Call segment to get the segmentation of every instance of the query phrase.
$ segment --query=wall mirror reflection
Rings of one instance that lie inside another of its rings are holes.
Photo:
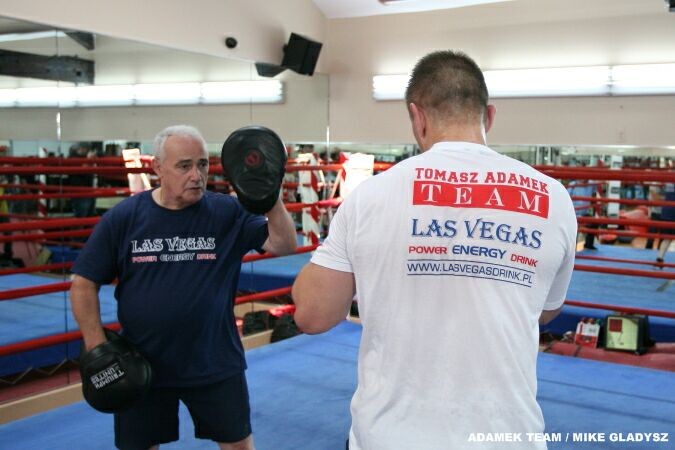
[[[328,122],[328,75],[317,73],[310,77],[287,71],[273,78],[259,76],[253,63],[181,51],[100,35],[66,30],[0,17],[0,230],[0,298],[0,335],[0,402],[10,400],[17,393],[1,389],[63,373],[67,379],[79,350],[79,343],[68,343],[77,327],[71,314],[67,293],[71,266],[100,215],[131,194],[129,181],[122,157],[124,149],[139,149],[141,169],[152,186],[157,182],[149,168],[153,136],[167,125],[189,124],[198,128],[206,139],[212,165],[219,165],[221,145],[234,129],[253,124],[272,128],[282,137],[292,160],[299,154],[325,151]],[[115,286],[103,286],[101,309],[104,323],[116,322],[116,310],[112,293]],[[209,177],[209,190],[229,191],[219,169]]]

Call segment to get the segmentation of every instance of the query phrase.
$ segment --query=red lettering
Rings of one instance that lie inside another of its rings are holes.
[[[517,186],[507,185],[481,184],[462,184],[443,182],[431,182],[413,181],[413,205],[430,205],[444,207],[481,208],[502,210],[548,218],[550,196]],[[497,172],[498,176],[507,176],[503,173]]]
[[[530,258],[516,254],[511,254],[510,260],[516,262],[524,264],[535,268],[538,261],[536,259]]]
[[[426,254],[432,253],[435,254],[447,254],[448,252],[447,247],[437,246],[409,246],[408,251],[409,253]]]

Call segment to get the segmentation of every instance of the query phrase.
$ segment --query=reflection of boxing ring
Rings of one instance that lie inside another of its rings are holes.
[[[348,403],[354,388],[356,352],[360,331],[357,325],[345,323],[335,330],[318,337],[301,336],[263,348],[251,350],[248,354],[254,430],[259,448],[341,448],[349,426]],[[675,378],[672,373],[541,354],[539,362],[539,395],[550,432],[587,432],[666,431],[674,427],[675,404],[662,400],[664,392],[675,392]],[[597,252],[580,252],[568,295],[569,303],[558,318],[544,329],[560,334],[573,329],[582,317],[604,318],[609,312],[621,308],[657,311],[650,315],[651,337],[660,342],[675,342],[675,308],[673,288],[658,290],[664,283],[675,278],[673,253],[668,254],[665,264],[654,265],[654,251],[602,245]],[[0,275],[0,376],[73,358],[79,351],[77,328],[69,309],[67,279],[57,280],[19,272]],[[74,417],[72,435],[56,441],[50,436],[49,448],[77,448],[77,436],[89,429],[97,429],[95,444],[87,448],[108,448],[113,436],[108,417],[97,414],[81,402],[0,427],[0,441],[18,436],[25,448],[40,447],[51,426],[56,431],[64,417]],[[309,261],[309,247],[298,255],[270,259],[250,256],[242,267],[239,288],[243,291],[282,290],[285,295],[300,268]],[[67,230],[70,226],[94,225],[97,218],[76,222],[65,219],[45,219],[32,224],[0,224],[0,231],[13,230],[22,233],[11,236],[0,236],[0,241],[28,239],[55,242],[57,238],[87,236],[91,229]],[[606,172],[578,173],[552,168],[548,174],[561,178],[582,178],[601,180],[603,176],[645,180],[645,174]],[[101,289],[103,323],[116,322],[112,285]],[[595,222],[608,225],[639,226],[655,225],[651,221],[610,218],[579,218],[580,225]],[[291,212],[314,207],[325,211],[337,206],[338,202],[321,201],[314,205],[288,204]],[[191,438],[191,430],[183,430],[180,443],[166,448],[199,448],[199,444]],[[79,173],[79,167],[19,168],[27,173],[48,169],[54,173]],[[105,166],[88,169],[112,176],[124,176],[125,168]],[[340,165],[292,166],[288,170],[340,170]],[[675,173],[649,174],[651,181],[675,181]],[[128,195],[128,192],[98,190],[76,195]],[[630,230],[622,230],[631,236],[664,235]],[[590,203],[604,203],[612,199],[585,198]],[[72,194],[36,194],[40,199]],[[63,270],[70,266],[67,262],[50,269]],[[263,300],[265,292],[246,300]],[[574,301],[592,304],[591,308],[575,305]],[[605,413],[612,417],[607,423],[599,420]],[[64,319],[58,325],[53,322],[56,314]],[[604,233],[608,230],[583,229],[588,232]],[[624,406],[627,400],[632,405],[629,413]],[[133,173],[141,173],[148,168],[138,168]],[[576,443],[575,448],[586,448],[583,443]],[[42,431],[37,433],[29,431],[33,427]],[[216,165],[211,172],[221,172]],[[662,228],[675,228],[661,223]],[[616,447],[627,448],[625,442]]]
[[[303,449],[328,450],[343,448],[350,424],[349,403],[355,387],[357,350],[360,336],[360,325],[344,323],[333,330],[321,336],[300,336],[249,351],[247,357],[249,367],[247,374],[251,395],[252,423],[256,445],[258,449],[291,450]],[[625,449],[646,447],[633,447],[630,442],[609,442],[611,438],[626,439],[629,432],[670,432],[671,443],[675,422],[675,403],[667,393],[675,393],[675,378],[672,373],[545,354],[541,354],[538,363],[539,400],[546,420],[548,433],[560,433],[561,443],[549,443],[550,449],[563,448],[586,449],[608,448]],[[87,450],[109,449],[113,440],[112,420],[110,416],[97,413],[83,401],[0,427],[0,442],[21,443],[20,448],[48,448],[52,450],[68,450],[81,447],[85,441]],[[161,448],[184,450],[210,448],[213,444],[193,438],[192,425],[186,410],[181,408],[181,440]],[[573,433],[606,433],[606,443],[572,442]]]

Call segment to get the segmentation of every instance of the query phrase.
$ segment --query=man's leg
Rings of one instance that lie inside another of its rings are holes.
[[[250,418],[250,410],[248,389],[244,372],[208,386],[180,389],[180,398],[189,409],[195,428],[195,437],[203,439],[209,439],[218,443],[220,449],[235,450],[254,450]]]
[[[238,442],[234,443],[223,443],[219,442],[218,445],[221,450],[255,450],[255,448],[252,435],[250,435],[246,438]]]
[[[114,415],[115,431],[115,446],[121,450],[144,450],[149,449],[156,450],[161,443],[166,443],[178,440],[178,397],[172,389],[152,389],[147,396],[131,409]]]
[[[671,239],[665,239],[661,241],[657,257],[657,262],[664,262],[665,256],[669,248],[671,243]]]

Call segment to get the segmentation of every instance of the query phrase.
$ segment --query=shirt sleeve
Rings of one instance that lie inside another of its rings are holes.
[[[240,234],[240,239],[244,246],[243,251],[245,253],[251,250],[256,250],[262,253],[262,247],[269,235],[267,221],[267,217],[260,215],[255,215],[248,212],[239,206],[243,223]]]
[[[347,235],[350,206],[349,202],[345,202],[338,209],[330,224],[328,236],[324,242],[314,253],[312,257],[311,262],[320,266],[339,271],[353,273],[353,268],[348,256],[347,245],[348,236]]]
[[[117,246],[115,241],[113,232],[112,215],[108,213],[103,215],[101,221],[97,224],[77,258],[73,267],[72,272],[85,278],[99,285],[108,284],[112,282],[117,276]]]

